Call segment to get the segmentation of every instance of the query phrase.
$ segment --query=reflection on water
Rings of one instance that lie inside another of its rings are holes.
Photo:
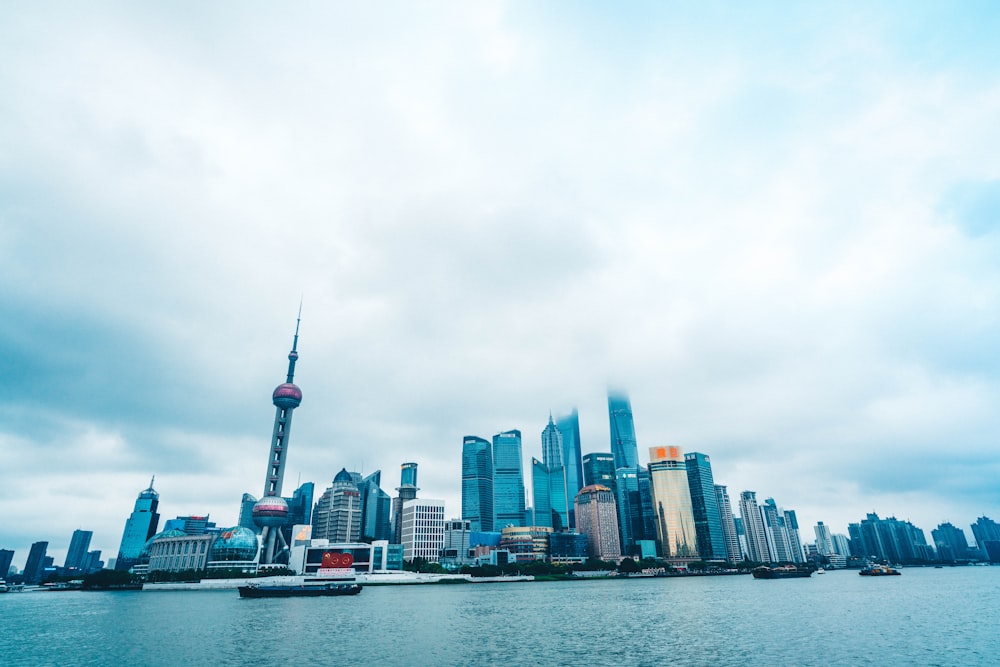
[[[755,580],[748,576],[437,586],[369,586],[357,597],[243,600],[235,591],[198,592],[28,593],[0,595],[0,665],[275,665],[460,665],[504,663],[508,665],[618,664],[623,665],[1000,665],[1000,567],[935,569],[907,568],[901,577],[869,578],[845,571],[794,580]]]

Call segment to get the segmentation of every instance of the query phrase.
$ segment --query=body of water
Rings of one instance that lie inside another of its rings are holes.
[[[386,666],[449,665],[1000,665],[1000,567],[905,568],[901,577],[862,578],[854,571],[839,571],[797,580],[755,580],[748,576],[462,585],[370,586],[356,597],[240,600],[236,591],[196,592],[38,592],[0,595],[0,665],[382,665]]]

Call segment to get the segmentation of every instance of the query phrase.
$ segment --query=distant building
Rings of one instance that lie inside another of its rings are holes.
[[[402,514],[403,504],[410,500],[416,499],[419,489],[417,485],[417,478],[418,464],[414,462],[406,462],[401,465],[401,485],[396,488],[397,496],[392,500],[391,513],[391,523],[392,537],[390,541],[393,544],[401,544]]]
[[[623,554],[633,556],[640,554],[638,543],[658,540],[657,523],[652,493],[652,487],[649,471],[641,465],[634,468],[623,468],[615,471],[616,478],[614,488],[618,515],[620,538]]]
[[[725,485],[715,484],[715,490],[725,544],[727,561],[737,563],[743,559],[730,499]]]
[[[586,561],[589,553],[589,540],[587,535],[574,532],[552,533],[549,537],[549,559],[552,563],[563,564],[581,563]]]
[[[361,541],[391,540],[393,536],[391,529],[391,497],[380,486],[380,469],[357,481],[358,487],[361,498],[362,513],[361,518]]]
[[[324,539],[333,542],[351,543],[360,541],[362,511],[360,491],[351,474],[343,468],[334,478],[332,483],[316,503],[313,513],[312,533],[313,539]]]
[[[610,488],[600,485],[592,485],[582,489],[575,498],[575,508],[578,532],[587,535],[590,555],[601,560],[617,560],[621,558],[621,551],[616,503]]]
[[[598,484],[606,486],[615,491],[616,477],[616,471],[614,458],[612,454],[601,452],[589,453],[583,456],[583,471],[584,485],[587,486]]]
[[[493,456],[494,514],[495,518],[494,527],[501,529],[508,526],[523,526],[525,511],[525,489],[522,459],[522,447],[521,432],[515,429],[493,435]]]
[[[209,557],[209,552],[217,537],[217,533],[185,534],[181,531],[176,531],[182,534],[175,536],[167,536],[154,540],[149,549],[149,572],[160,571],[176,572],[192,570],[200,572],[205,570]]]
[[[923,531],[907,521],[901,521],[893,517],[883,519],[874,513],[869,513],[866,518],[858,524],[849,524],[852,554],[863,558],[874,559],[896,563],[926,562],[934,559],[933,549],[928,545]]]
[[[86,572],[88,563],[88,552],[93,533],[93,531],[78,530],[74,530],[64,563],[65,570],[77,570]]]
[[[174,519],[167,520],[164,524],[163,530],[179,530],[189,535],[198,535],[203,534],[216,527],[216,523],[209,521],[209,515],[194,515],[190,516],[179,516]]]
[[[0,578],[5,578],[9,574],[15,552],[12,550],[0,549]]]
[[[43,580],[44,572],[46,565],[46,553],[48,545],[48,541],[40,541],[32,544],[27,559],[23,575],[24,583],[30,585],[39,583]]]
[[[820,520],[814,527],[814,531],[816,539],[816,549],[819,554],[824,555],[828,555],[835,552],[830,529]]]
[[[474,531],[493,532],[495,525],[494,494],[494,467],[492,446],[490,442],[482,438],[470,435],[463,438],[462,465],[462,519],[470,521]]]
[[[727,554],[711,465],[711,460],[708,455],[696,451],[684,454],[695,528],[698,554],[704,560],[727,560]]]
[[[525,562],[537,560],[547,560],[549,551],[549,540],[553,529],[543,526],[509,526],[501,529],[501,537],[500,548],[508,551],[517,562]]]
[[[582,450],[578,410],[574,407],[569,414],[557,417],[554,421],[562,442],[562,459],[561,463],[565,469],[567,495],[569,507],[569,526],[575,527],[574,513],[572,500],[584,486],[582,467]]]
[[[452,519],[445,522],[444,538],[438,562],[447,567],[456,568],[473,563],[474,559],[472,553],[472,539],[471,522],[459,519]]]
[[[756,499],[756,493],[752,491],[742,491],[740,498],[740,508],[743,530],[745,534],[747,553],[750,560],[756,562],[770,562],[771,560],[764,523],[761,511]]]
[[[949,523],[941,523],[931,533],[937,552],[939,560],[949,562],[970,559],[970,549],[964,531]]]
[[[135,502],[133,512],[126,521],[124,531],[114,569],[121,571],[127,571],[135,564],[147,541],[156,534],[159,522],[159,516],[157,512],[159,495],[153,488],[154,477],[147,489],[142,491]]]
[[[663,557],[669,559],[699,559],[695,526],[686,465],[680,447],[670,447],[651,447],[649,451],[650,461],[649,466],[655,514],[657,518],[658,533]]]
[[[977,518],[976,523],[970,525],[977,543],[977,547],[981,554],[982,558],[995,563],[1000,562],[1000,524],[984,516]]]
[[[549,527],[556,532],[569,529],[569,505],[567,494],[565,471],[561,465],[551,468],[532,456],[531,464],[532,478],[532,488],[534,507],[534,525]]]
[[[608,404],[610,431],[610,445],[615,464],[615,469],[635,469],[639,464],[637,442],[631,405],[628,395],[622,391],[608,390]]]
[[[444,524],[444,500],[416,499],[404,502],[401,521],[402,527],[402,542],[405,560],[409,561],[419,557],[436,563],[444,543]]]
[[[846,558],[851,555],[849,544],[849,540],[847,536],[842,534],[833,534],[831,537],[835,554]]]

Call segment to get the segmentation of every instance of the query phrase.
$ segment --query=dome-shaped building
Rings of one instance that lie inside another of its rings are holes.
[[[219,562],[246,561],[251,561],[255,559],[259,548],[258,537],[253,531],[245,527],[238,526],[229,528],[220,532],[212,547],[209,557],[211,563]]]
[[[154,542],[162,538],[181,537],[187,535],[183,531],[175,529],[158,532],[147,540],[138,558],[137,563],[142,564],[148,564],[149,560],[150,550]]]

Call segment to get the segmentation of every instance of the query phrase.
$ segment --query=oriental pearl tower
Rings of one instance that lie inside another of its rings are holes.
[[[276,410],[271,447],[263,496],[254,506],[252,512],[253,522],[262,529],[260,565],[269,565],[275,563],[276,558],[287,546],[280,529],[287,523],[289,510],[288,505],[281,493],[286,454],[288,444],[293,412],[301,403],[302,392],[293,382],[295,363],[298,358],[297,347],[301,309],[300,305],[292,347],[288,357],[289,362],[286,381],[274,390],[272,397]]]

